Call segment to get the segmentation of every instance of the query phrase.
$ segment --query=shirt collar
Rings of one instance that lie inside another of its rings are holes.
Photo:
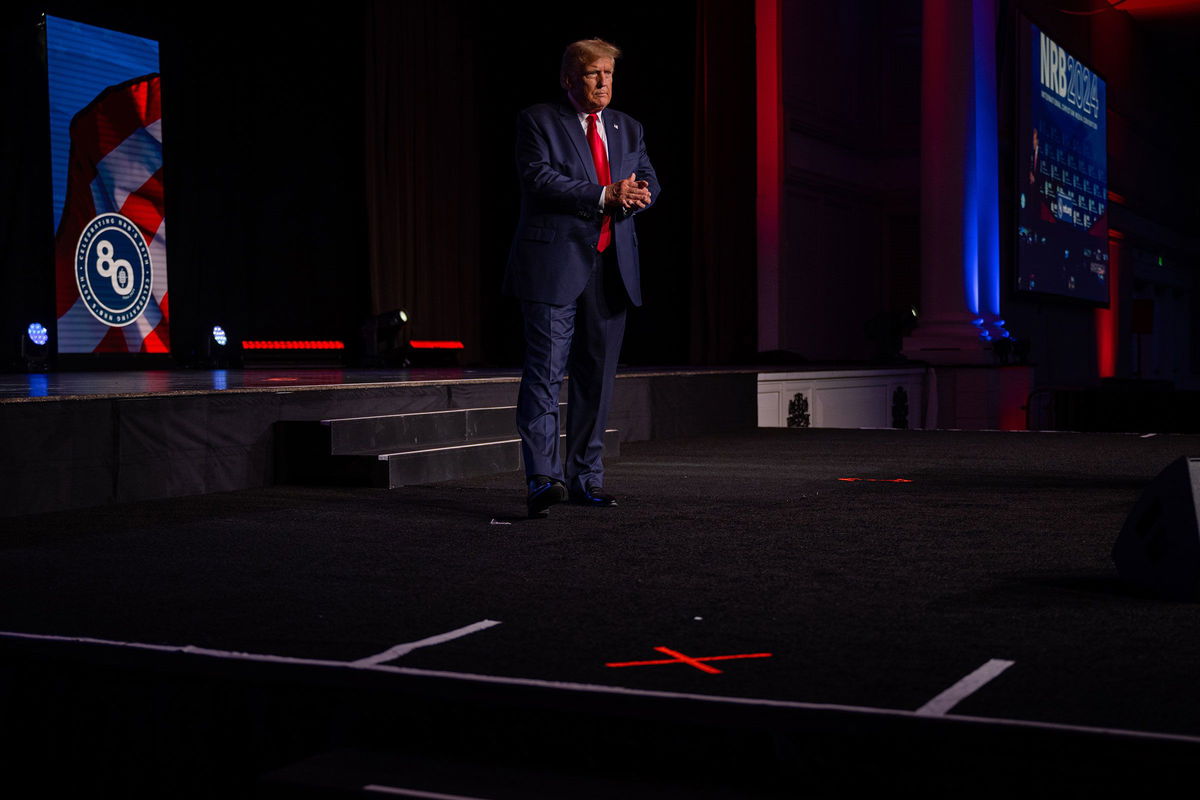
[[[578,119],[582,122],[586,122],[589,115],[593,113],[597,116],[598,123],[602,121],[605,108],[595,112],[589,112],[582,110],[573,97],[569,93],[567,97],[570,104],[575,111]]]

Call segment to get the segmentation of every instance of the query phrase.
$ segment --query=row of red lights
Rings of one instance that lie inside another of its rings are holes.
[[[249,340],[241,342],[244,350],[344,350],[345,346],[342,341],[332,340],[290,340],[278,341],[256,340]],[[439,340],[410,340],[409,345],[415,349],[442,349],[459,350],[466,349],[461,341]]]
[[[288,340],[282,341],[248,340],[242,342],[243,349],[248,350],[342,350],[346,347],[343,342],[334,340]]]

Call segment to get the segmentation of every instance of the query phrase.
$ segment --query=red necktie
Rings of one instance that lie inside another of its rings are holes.
[[[597,129],[597,114],[588,114],[587,138],[589,143],[598,180],[603,187],[611,184],[611,177],[605,143],[601,138]],[[603,252],[611,242],[611,215],[604,214],[600,234],[597,245],[597,252]]]

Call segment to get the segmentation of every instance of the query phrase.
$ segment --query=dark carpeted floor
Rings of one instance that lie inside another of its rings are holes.
[[[763,430],[733,435],[627,444],[609,466],[608,487],[622,502],[614,510],[556,506],[547,520],[523,520],[523,487],[515,474],[389,491],[285,487],[6,519],[0,542],[0,630],[349,661],[489,618],[502,624],[404,656],[396,666],[680,692],[914,710],[992,658],[1016,663],[952,710],[954,714],[1200,736],[1200,698],[1193,675],[1200,667],[1199,606],[1149,598],[1118,583],[1109,551],[1143,485],[1177,456],[1200,454],[1200,437],[1049,433]],[[770,653],[770,657],[707,662],[719,675],[682,663],[614,668],[607,663],[662,659],[660,646],[694,657]]]

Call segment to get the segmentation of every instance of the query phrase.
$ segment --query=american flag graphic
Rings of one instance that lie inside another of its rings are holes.
[[[73,118],[70,125],[70,148],[65,202],[55,242],[59,352],[84,353],[169,353],[169,301],[167,287],[166,233],[163,194],[162,120],[159,76],[153,73],[105,89]],[[89,311],[76,283],[76,251],[82,232],[97,215],[116,212],[134,222],[148,246],[152,273],[151,299],[142,314],[130,324],[120,327],[107,325]]]

